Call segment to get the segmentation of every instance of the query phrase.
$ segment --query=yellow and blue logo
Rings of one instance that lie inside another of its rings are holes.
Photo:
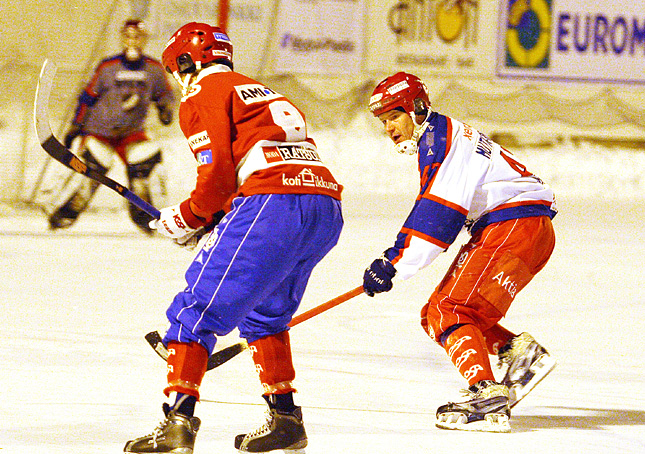
[[[549,62],[552,24],[551,0],[509,0],[508,5],[505,42],[506,48],[506,67],[532,68],[549,68]]]

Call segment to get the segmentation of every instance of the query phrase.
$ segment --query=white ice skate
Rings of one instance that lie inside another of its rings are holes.
[[[436,426],[443,429],[486,432],[506,433],[511,431],[509,420],[510,416],[509,393],[507,386],[488,380],[482,380],[462,392],[472,399],[459,403],[449,403],[438,408],[436,416]]]
[[[522,399],[545,377],[556,367],[556,360],[528,333],[523,333],[513,338],[505,347],[500,350],[499,357],[499,366],[508,366],[504,378],[500,381],[509,388],[509,406],[513,407]]]

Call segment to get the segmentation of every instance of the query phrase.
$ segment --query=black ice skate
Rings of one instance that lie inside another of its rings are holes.
[[[509,404],[511,409],[534,388],[540,381],[554,369],[556,362],[542,346],[528,333],[523,333],[513,338],[499,353],[499,366],[508,366],[504,377],[501,382],[509,388]]]
[[[263,426],[250,433],[237,435],[234,444],[236,449],[243,453],[249,452],[254,453],[264,453],[276,450],[284,450],[285,453],[292,454],[304,454],[304,449],[307,445],[307,438],[302,417],[301,407],[297,407],[291,412],[285,413],[277,410],[267,397],[263,395],[269,406],[267,413],[267,421]]]
[[[164,412],[167,416],[151,434],[127,442],[124,448],[124,452],[129,453],[161,453],[184,454],[192,454],[194,446],[196,435],[201,423],[199,418],[195,417],[189,418],[181,414],[170,411],[170,407],[164,403]]]
[[[467,388],[464,393],[472,399],[461,403],[449,403],[438,408],[436,416],[436,426],[445,429],[488,432],[510,432],[509,417],[510,419],[509,392],[507,386],[488,380],[483,380]]]

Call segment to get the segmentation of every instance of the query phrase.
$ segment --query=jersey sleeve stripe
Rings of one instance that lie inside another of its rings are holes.
[[[447,246],[455,240],[466,220],[466,215],[460,212],[438,202],[425,198],[418,201],[413,210],[404,223],[402,232],[418,232],[419,236],[425,239],[432,238],[434,243]],[[397,239],[396,247],[401,247],[400,241]]]
[[[540,200],[528,200],[524,201],[521,201],[510,203],[503,204],[489,211],[490,214],[496,211],[522,206],[535,205],[543,205],[549,207],[552,205],[552,201]]]
[[[465,216],[468,214],[468,210],[464,208],[459,205],[426,192],[421,198],[426,199],[432,201],[449,208],[458,212]]]
[[[410,237],[413,236],[417,237],[423,240],[436,245],[444,249],[448,248],[450,245],[450,243],[443,242],[438,239],[415,230],[407,228],[403,228],[400,232]],[[407,239],[407,243],[409,244],[410,239]]]

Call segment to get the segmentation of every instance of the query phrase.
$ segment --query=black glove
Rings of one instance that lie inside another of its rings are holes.
[[[364,291],[368,296],[372,297],[377,293],[387,292],[393,288],[392,278],[396,275],[396,270],[392,264],[387,258],[381,257],[381,258],[374,260],[370,266],[365,270],[363,278],[363,285]]]
[[[67,149],[71,148],[72,143],[74,139],[82,133],[82,130],[81,125],[76,124],[72,124],[64,138],[64,144]]]
[[[171,109],[165,106],[162,106],[158,108],[158,113],[160,122],[164,125],[169,125],[172,121],[173,117],[173,113]]]

